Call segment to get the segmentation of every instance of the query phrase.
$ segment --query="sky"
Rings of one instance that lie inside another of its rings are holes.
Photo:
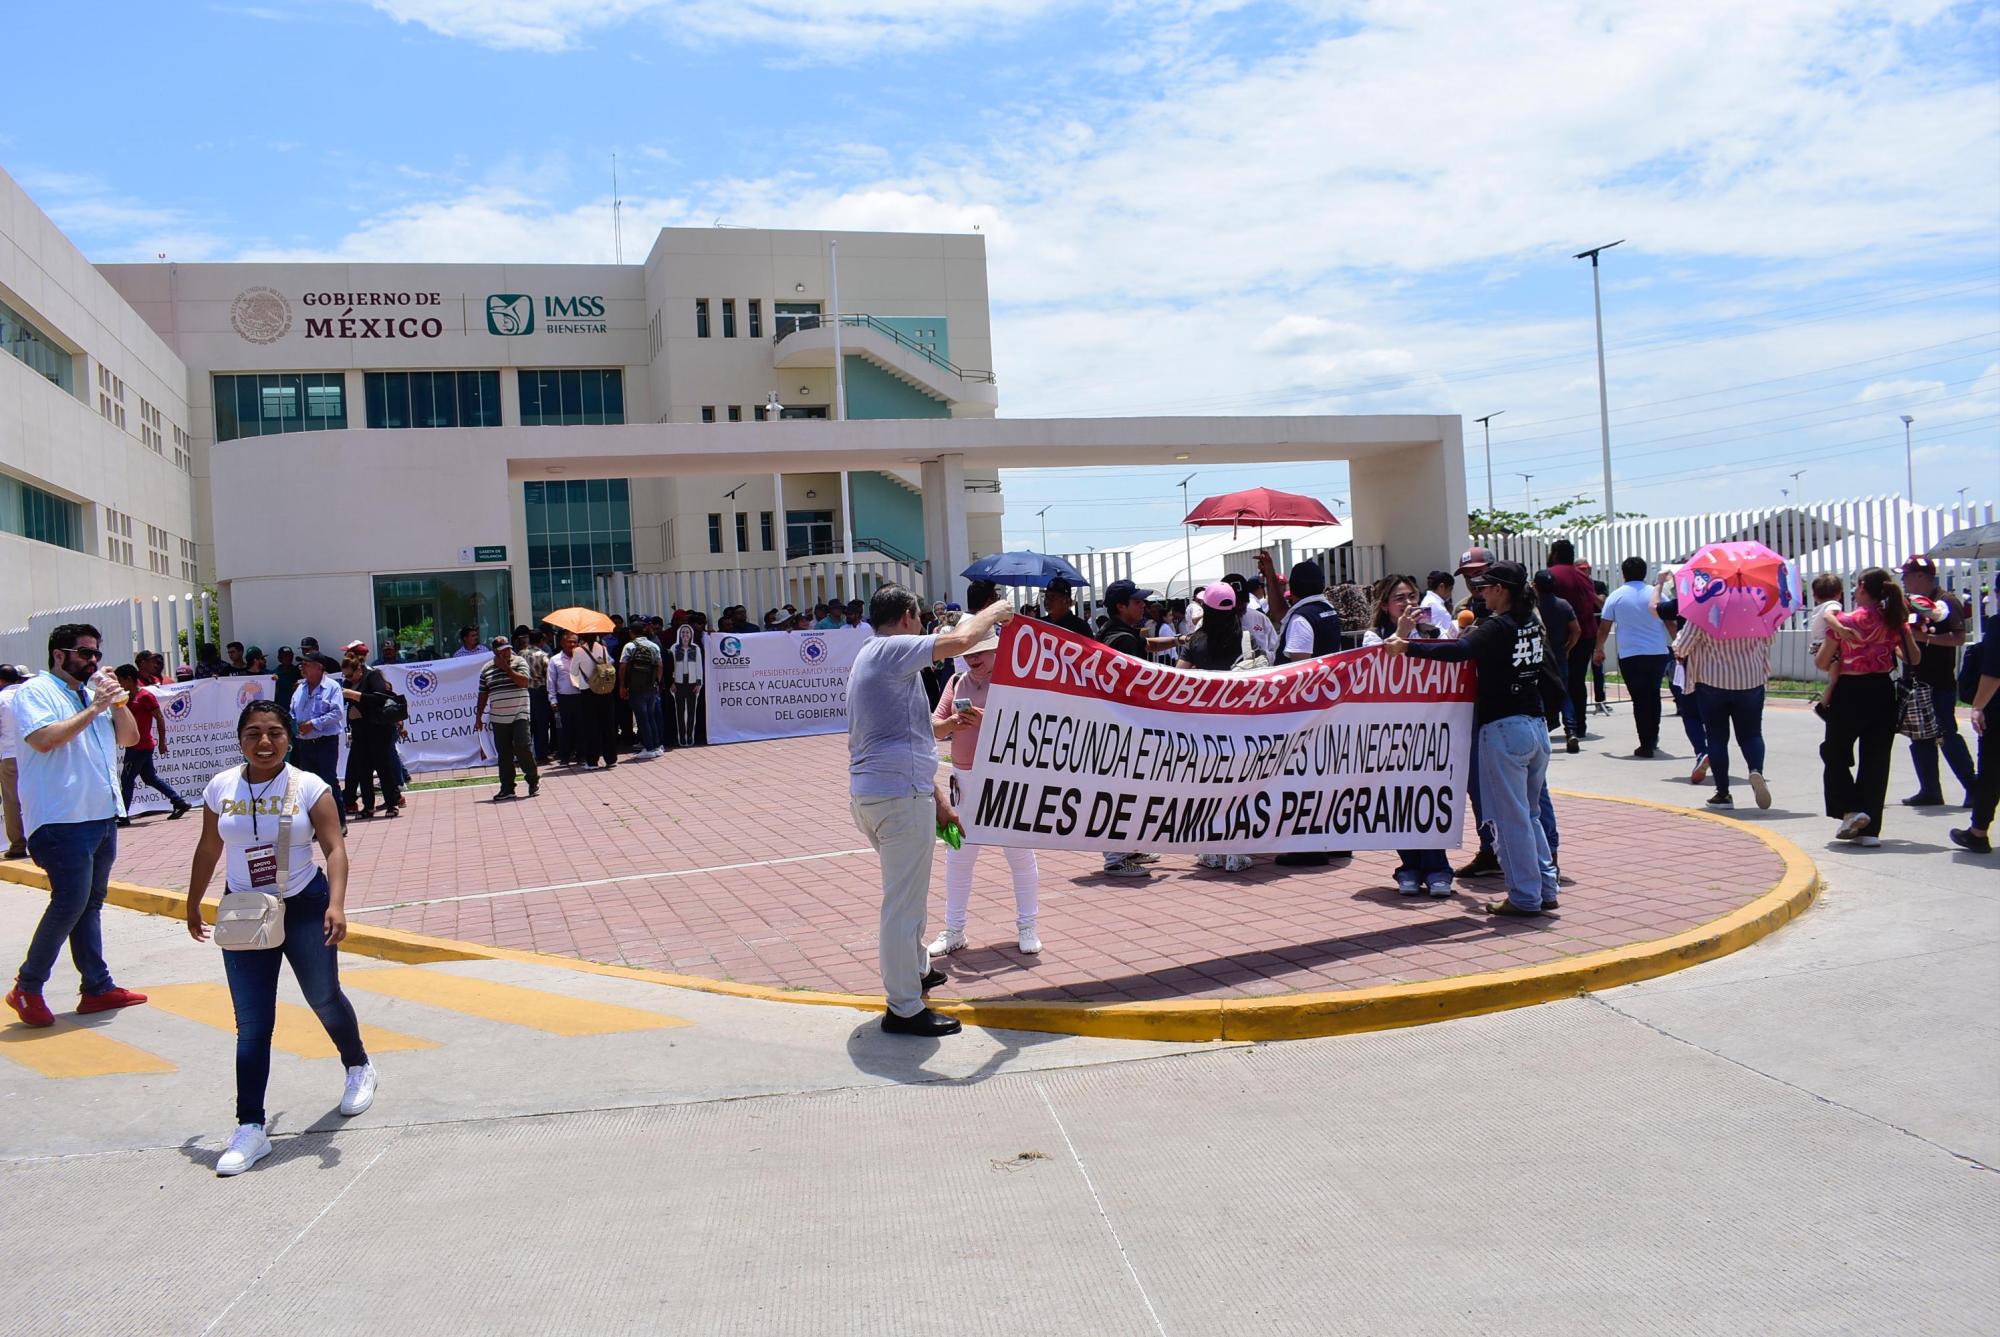
[[[9,14],[11,115],[0,119],[0,160],[93,260],[328,259],[605,263],[612,258],[610,155],[617,153],[629,260],[659,225],[981,231],[986,238],[1001,411],[1005,416],[1438,412],[1465,416],[1470,504],[1489,495],[1479,416],[1492,413],[1492,492],[1502,508],[1602,496],[1591,273],[1572,253],[1618,239],[1601,269],[1616,506],[1654,516],[1905,491],[1907,413],[1918,501],[2000,500],[2000,6],[1908,0],[1686,0],[1668,4],[1155,0],[266,0],[262,3],[93,6],[86,67],[72,10],[35,4]],[[1007,543],[1076,552],[1180,534],[1182,470],[1008,471]],[[1310,493],[1347,510],[1343,465],[1202,469],[1190,496],[1261,484]]]

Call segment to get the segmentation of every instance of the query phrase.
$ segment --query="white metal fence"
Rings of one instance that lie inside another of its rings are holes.
[[[170,673],[175,664],[192,663],[199,634],[189,634],[189,644],[182,648],[181,636],[207,624],[213,615],[214,598],[204,591],[174,598],[144,597],[75,605],[34,613],[25,625],[0,630],[0,661],[25,665],[34,670],[46,668],[49,631],[62,624],[80,622],[96,626],[102,635],[105,665],[113,666],[130,661],[140,649],[158,650],[166,657]]]
[[[787,604],[807,610],[819,603],[865,599],[880,585],[893,582],[916,590],[924,587],[914,567],[885,559],[856,560],[854,590],[848,591],[844,563],[839,560],[790,563],[783,568],[717,569],[661,573],[603,573],[596,577],[597,607],[608,614],[666,616],[675,608],[705,611],[713,617],[724,607],[740,603],[753,621],[761,623],[764,613]]]

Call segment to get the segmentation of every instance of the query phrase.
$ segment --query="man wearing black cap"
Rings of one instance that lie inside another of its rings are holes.
[[[1085,637],[1093,637],[1094,633],[1091,627],[1074,612],[1072,586],[1066,577],[1056,576],[1049,584],[1046,591],[1046,612],[1045,621]]]
[[[278,663],[274,673],[274,685],[273,700],[289,705],[294,690],[301,679],[303,673],[298,666],[293,648],[289,646],[281,646],[278,651]]]
[[[1142,660],[1150,658],[1151,646],[1143,625],[1146,601],[1156,592],[1138,587],[1129,578],[1111,582],[1104,592],[1109,619],[1100,638],[1110,648]],[[1146,865],[1157,857],[1133,852],[1104,852],[1103,871],[1106,876],[1136,879],[1150,877]],[[1052,583],[1050,593],[1056,592]]]
[[[1913,671],[1915,678],[1930,685],[1939,733],[1935,738],[1911,740],[1910,754],[1919,782],[1918,792],[1903,800],[1906,806],[1945,806],[1939,763],[1941,754],[1965,793],[1965,806],[1971,806],[1977,773],[1969,748],[1960,733],[1956,716],[1958,652],[1966,639],[1967,609],[1950,591],[1939,586],[1934,562],[1927,556],[1913,555],[1900,568],[1905,589],[1910,596],[1931,600],[1943,613],[1938,617],[1918,617],[1912,630],[1921,652]]]

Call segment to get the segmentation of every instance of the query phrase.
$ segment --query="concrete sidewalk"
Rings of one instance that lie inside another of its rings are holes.
[[[170,1061],[173,1072],[55,1080],[0,1057],[0,1123],[10,1210],[0,1224],[13,1327],[38,1332],[784,1333],[1215,1334],[1991,1333],[2000,1295],[2000,1036],[2000,900],[1992,863],[1950,853],[1941,834],[1960,814],[1893,814],[1883,850],[1830,849],[1817,801],[1816,720],[1772,711],[1774,810],[1760,815],[1819,859],[1828,891],[1806,918],[1738,956],[1604,995],[1404,1031],[1262,1046],[1180,1048],[1002,1032],[893,1045],[862,1014],[724,998],[511,963],[408,967],[691,1023],[572,1036],[357,988],[362,1020],[434,1046],[383,1053],[379,1104],[356,1121],[332,1117],[338,1061],[279,1056],[271,1090],[280,1150],[248,1175],[223,1182],[209,1172],[230,1113],[229,1038],[222,1030],[148,1007],[112,1016],[95,1030]],[[1704,798],[1664,763],[1632,763],[1623,716],[1579,758],[1557,757],[1557,784],[1686,802]],[[119,913],[110,924],[121,981],[202,983],[219,969],[174,923]],[[34,901],[0,888],[0,941],[20,942]],[[1671,850],[1631,854],[1672,878]]]

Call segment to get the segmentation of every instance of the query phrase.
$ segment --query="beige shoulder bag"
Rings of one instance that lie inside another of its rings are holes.
[[[218,906],[213,932],[214,941],[221,949],[234,951],[265,950],[282,946],[285,934],[284,896],[266,890],[226,891]],[[287,764],[284,799],[279,817],[275,851],[275,888],[287,888],[291,847],[290,833],[298,802],[298,772]]]

